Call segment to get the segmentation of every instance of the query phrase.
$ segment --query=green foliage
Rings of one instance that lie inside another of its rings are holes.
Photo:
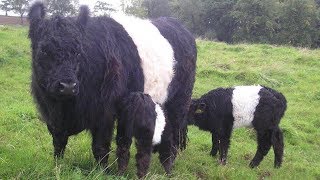
[[[189,28],[192,32],[200,36],[210,39],[216,39],[227,42],[251,42],[260,43],[283,44],[305,47],[320,47],[320,40],[319,36],[320,32],[319,25],[320,27],[319,10],[320,1],[308,0],[283,0],[285,1],[273,0],[268,1],[262,0],[204,0],[200,1],[186,0],[172,0],[172,8],[175,16],[182,20]]]
[[[170,16],[170,10],[169,1],[167,0],[122,0],[121,3],[121,5],[125,13],[137,16],[139,17],[154,18],[165,16]]]
[[[203,35],[206,32],[205,27],[206,22],[204,19],[205,7],[205,3],[204,5],[203,0],[199,1],[200,0],[172,0],[171,3],[174,15],[179,19],[194,33],[199,36]]]
[[[228,164],[224,167],[218,165],[216,157],[210,157],[211,137],[209,133],[201,131],[190,125],[188,135],[190,140],[186,150],[178,154],[172,175],[172,179],[316,179],[320,177],[320,158],[319,154],[320,144],[320,122],[319,118],[320,106],[320,60],[320,50],[315,50],[287,47],[279,47],[265,44],[255,45],[242,44],[236,45],[205,41],[197,41],[198,55],[196,82],[192,97],[198,97],[210,90],[215,88],[239,85],[260,84],[272,87],[284,94],[288,101],[288,109],[280,125],[284,132],[285,144],[285,153],[283,165],[280,169],[273,169],[274,152],[270,151],[258,168],[252,170],[247,166],[254,155],[256,148],[255,133],[249,129],[238,129],[233,132]],[[136,150],[132,147],[131,159],[126,174],[122,177],[117,176],[116,169],[115,144],[113,139],[109,162],[109,171],[107,176],[95,162],[91,150],[91,139],[89,133],[84,132],[70,138],[64,159],[57,161],[53,160],[51,137],[44,123],[40,122],[38,114],[32,99],[30,90],[31,72],[31,61],[30,44],[27,38],[27,28],[0,27],[0,178],[5,179],[134,179],[136,170],[134,156]],[[167,179],[156,154],[152,158],[152,163],[147,179]]]
[[[75,15],[78,9],[79,4],[79,0],[45,0],[47,3],[47,8],[49,13],[53,15],[63,15],[61,16]]]
[[[123,8],[125,13],[128,14],[133,15],[139,17],[143,17],[141,18],[147,17],[147,10],[143,5],[144,0],[127,0],[131,2],[129,2],[128,1],[126,5],[123,4]]]
[[[115,12],[116,11],[113,7],[112,9],[112,5],[106,2],[101,1],[97,1],[94,6],[94,12],[93,10],[94,14],[110,15],[111,12]]]
[[[278,11],[277,0],[267,0],[269,1],[261,0],[239,0],[233,8],[231,15],[235,20],[237,25],[233,36],[233,40],[237,42],[245,42],[243,41],[252,42],[268,43],[272,42],[277,26],[276,20]]]
[[[235,19],[231,16],[231,13],[235,4],[236,4],[237,0],[204,0],[205,6],[204,20],[206,21],[206,32],[212,32],[212,31],[216,33],[216,37],[220,41],[228,42],[232,42],[233,41],[232,37],[236,28],[236,23]],[[211,39],[215,38],[214,36],[206,36],[205,34],[205,38]]]
[[[147,11],[147,17],[150,18],[155,18],[165,16],[170,16],[170,10],[169,1],[167,0],[144,0],[143,3],[143,5]]]
[[[314,0],[286,0],[282,5],[280,13],[279,23],[280,27],[278,31],[277,38],[277,44],[289,44],[294,46],[307,47],[311,47],[320,46],[316,44],[319,39],[320,31],[319,27],[320,23],[319,14],[319,10],[316,6]]]

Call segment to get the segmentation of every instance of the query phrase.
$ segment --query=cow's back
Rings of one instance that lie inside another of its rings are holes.
[[[99,55],[106,56],[107,61],[111,59],[116,59],[124,68],[124,73],[127,92],[140,91],[149,94],[156,103],[162,104],[171,99],[178,91],[183,89],[191,93],[193,87],[195,72],[196,50],[195,41],[191,34],[179,23],[175,20],[171,18],[160,18],[152,21],[140,19],[133,17],[117,16],[112,18],[106,17],[91,18],[88,27],[88,37],[92,42],[89,53],[93,57]]]

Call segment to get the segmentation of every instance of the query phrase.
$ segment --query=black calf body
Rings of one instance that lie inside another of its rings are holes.
[[[153,144],[161,142],[154,142],[153,137],[155,132],[156,124],[156,119],[161,115],[165,121],[163,114],[157,114],[156,109],[156,104],[154,103],[149,95],[138,92],[134,92],[127,97],[123,99],[123,109],[118,122],[118,129],[121,129],[121,132],[118,132],[117,141],[117,146],[118,168],[119,173],[122,174],[126,169],[129,161],[130,155],[130,148],[132,141],[132,137],[135,137],[136,141],[137,155],[136,153],[137,176],[140,178],[144,177],[148,171],[150,163],[151,156],[153,148]],[[160,155],[164,151],[159,151]]]
[[[270,88],[261,86],[239,86],[232,88],[219,88],[211,91],[204,95],[200,98],[192,101],[189,112],[189,124],[193,124],[197,126],[201,129],[212,133],[212,144],[211,155],[214,156],[219,152],[219,161],[222,165],[226,164],[231,135],[234,128],[243,127],[243,126],[252,127],[256,130],[258,146],[256,154],[250,164],[251,168],[258,166],[273,145],[275,157],[274,166],[276,167],[280,167],[282,162],[284,143],[283,145],[283,135],[281,130],[279,127],[280,120],[283,116],[286,109],[286,99],[282,94]]]

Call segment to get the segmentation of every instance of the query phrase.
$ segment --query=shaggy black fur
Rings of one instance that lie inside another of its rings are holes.
[[[169,87],[168,99],[163,107],[165,111],[168,119],[162,137],[161,143],[155,146],[153,150],[158,151],[160,160],[167,174],[170,174],[177,152],[179,148],[182,150],[186,148],[187,130],[187,115],[191,101],[192,91],[195,79],[195,69],[196,65],[197,51],[194,37],[190,32],[183,27],[183,25],[173,18],[162,17],[151,21],[158,28],[160,32],[170,43],[174,51],[174,55],[176,62],[174,69],[175,75]],[[118,128],[118,133],[121,132]]]
[[[168,100],[165,105],[165,108],[168,113],[169,122],[171,127],[166,127],[170,129],[165,132],[168,134],[172,129],[173,133],[172,137],[174,142],[174,146],[171,151],[173,153],[165,152],[165,154],[172,154],[169,156],[175,158],[177,149],[179,148],[182,150],[186,148],[187,126],[187,115],[191,100],[192,91],[195,79],[195,69],[196,65],[197,51],[195,41],[191,33],[184,28],[183,25],[173,18],[162,17],[154,20],[152,22],[159,30],[162,35],[167,39],[173,48],[174,52],[175,59],[177,63],[174,68],[175,75],[170,85],[169,94]],[[169,146],[163,145],[162,149]],[[163,142],[165,144],[169,142]],[[168,159],[167,157],[164,159]]]
[[[136,156],[137,166],[137,175],[140,179],[145,176],[147,172],[149,167],[152,150],[152,141],[155,128],[156,119],[157,115],[155,111],[155,104],[149,95],[137,92],[135,92],[124,98],[123,103],[123,110],[121,114],[119,119],[118,124],[124,131],[122,131],[121,143],[118,142],[117,152],[118,162],[118,168],[120,175],[126,170],[130,156],[130,152],[129,152],[132,141],[132,137],[136,137],[136,142],[137,152]]]
[[[89,17],[89,9],[82,5],[78,18],[54,16],[49,19],[45,18],[45,8],[42,3],[37,2],[30,9],[28,16],[30,23],[29,36],[31,40],[32,54],[32,82],[31,87],[33,95],[43,119],[53,137],[54,156],[62,156],[69,136],[74,135],[86,129],[92,133],[92,148],[94,157],[104,165],[107,163],[115,118],[121,113],[121,99],[131,92],[143,91],[144,85],[144,77],[137,48],[131,38],[122,26],[111,18],[107,17]],[[188,31],[172,20],[165,24],[165,19],[154,21],[163,32],[165,28],[171,29],[163,33],[173,46],[177,63],[175,67],[176,72],[171,87],[165,109],[170,107],[171,126],[165,131],[171,136],[179,134],[178,132],[186,128],[185,117],[190,104],[191,92],[194,82],[196,54],[194,39]],[[180,146],[176,137],[174,142],[162,145],[162,151],[168,156],[175,154],[173,150]],[[120,134],[123,130],[117,129]]]
[[[189,112],[189,124],[194,124],[204,131],[208,131],[212,133],[212,144],[211,155],[215,156],[219,150],[219,162],[224,165],[226,164],[228,150],[230,142],[230,138],[232,133],[234,120],[233,115],[233,108],[232,101],[233,88],[219,88],[209,92],[198,99],[192,101]],[[282,94],[268,87],[263,87],[259,92],[260,99],[255,111],[252,123],[253,128],[257,131],[257,138],[258,146],[256,154],[250,164],[250,167],[255,167],[259,165],[263,158],[268,152],[272,144],[275,154],[275,158],[274,167],[280,167],[282,162],[284,144],[283,143],[283,137],[282,132],[278,126],[282,117],[286,109],[286,99]]]

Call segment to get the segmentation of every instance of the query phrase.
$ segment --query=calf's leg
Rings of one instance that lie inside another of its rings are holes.
[[[128,133],[126,133],[126,124],[124,123],[121,122],[121,120],[119,120],[118,123],[116,140],[117,146],[117,153],[118,173],[121,175],[126,171],[130,157],[130,147],[132,143],[132,137],[131,133],[129,138],[128,136]],[[127,124],[129,127],[130,125],[131,124]]]
[[[281,130],[282,129],[276,128],[272,133],[272,138],[271,140],[273,147],[275,158],[274,163],[274,167],[277,168],[281,167],[283,156],[284,147],[283,138],[283,134]]]
[[[226,165],[227,161],[228,148],[229,148],[230,141],[230,137],[226,136],[221,136],[223,137],[219,138],[219,155],[220,155],[219,159],[219,163],[222,165]]]
[[[219,163],[222,165],[226,165],[227,161],[227,156],[230,143],[230,140],[232,132],[232,124],[230,123],[227,124],[223,123],[219,126],[221,126],[221,128],[216,128],[220,130],[217,133],[217,135],[218,139],[217,139],[219,146]],[[225,120],[220,121],[222,122],[227,122],[226,118]]]
[[[135,157],[136,157],[137,173],[138,178],[142,178],[147,174],[150,164],[151,157],[152,151],[152,133],[145,133],[144,135],[140,134],[142,135],[136,137],[136,141],[137,153]],[[143,132],[142,130],[141,132]]]
[[[263,130],[261,131],[257,131],[257,137],[258,145],[256,153],[249,166],[252,168],[257,167],[263,159],[266,154],[267,154],[271,147],[271,135],[272,131],[270,130]]]
[[[212,133],[212,148],[210,154],[212,156],[216,156],[218,151],[218,144],[219,144],[217,135],[214,133]]]

